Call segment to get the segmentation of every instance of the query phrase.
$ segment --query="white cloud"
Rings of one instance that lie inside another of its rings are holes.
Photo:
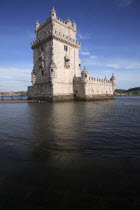
[[[97,59],[92,59],[91,60],[92,56],[89,57],[86,57],[82,58],[82,63],[85,65],[90,66],[103,67],[111,69],[115,69],[130,70],[139,70],[140,72],[140,62],[139,60],[135,60],[131,59],[133,60],[122,58],[110,58],[102,57],[102,58],[95,56],[92,57]]]
[[[1,74],[0,81],[0,92],[5,91],[9,91],[26,90],[27,88],[27,86],[31,85],[31,69],[17,68],[9,68],[11,67],[3,68],[1,66],[0,71],[0,76]]]
[[[85,34],[78,33],[78,38],[82,40],[86,39],[90,39],[91,37],[91,35],[89,33]]]
[[[89,55],[91,53],[87,51],[88,52],[80,52],[81,55]]]
[[[127,70],[136,69],[140,70],[140,62],[136,61],[125,60],[121,59],[123,60],[119,60],[117,61],[116,59],[116,62],[108,64],[106,64],[106,67],[117,69],[126,69]]]
[[[121,67],[117,64],[106,64],[106,67],[114,68],[117,69]]]
[[[94,59],[95,58],[98,56],[90,56],[90,58]]]
[[[117,88],[129,88],[136,87],[140,86],[140,61],[136,60],[132,60],[120,58],[113,58],[115,59],[109,58],[103,58],[97,57],[96,59],[84,58],[82,60],[83,65],[86,66],[90,73],[90,77],[91,76],[99,78],[104,78],[106,75],[109,80],[113,72],[114,73],[117,79]]]
[[[131,5],[134,1],[135,0],[117,0],[117,2],[118,6],[123,7],[127,7]]]

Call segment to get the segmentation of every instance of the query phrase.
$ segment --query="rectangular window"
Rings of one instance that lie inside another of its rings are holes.
[[[66,51],[67,53],[68,49],[68,48],[65,44],[64,47],[64,51]]]

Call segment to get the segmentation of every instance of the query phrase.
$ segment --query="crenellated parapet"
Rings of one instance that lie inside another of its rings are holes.
[[[81,44],[76,39],[76,24],[69,19],[69,18],[65,21],[64,21],[56,16],[56,12],[53,7],[50,13],[50,18],[47,19],[42,23],[41,24],[37,21],[35,25],[36,39],[33,43],[32,41],[31,47],[34,48],[36,47],[43,42],[46,41],[51,38],[55,38],[58,40],[75,47],[78,48],[80,48]]]
[[[81,44],[81,43],[76,40],[71,38],[72,37],[67,36],[64,34],[56,30],[51,30],[47,32],[43,31],[45,32],[42,32],[41,36],[31,43],[31,47],[34,48],[38,46],[38,45],[43,43],[43,42],[48,40],[49,39],[54,38],[61,41],[65,43],[73,46],[77,48],[80,48]]]
[[[69,28],[76,32],[76,24],[75,23],[70,21],[70,20],[63,21],[63,20],[57,17],[55,19],[51,20],[51,18],[49,18],[44,21],[40,24],[38,22],[36,23],[37,27],[36,30],[39,31],[40,30],[50,23],[54,23],[52,24],[58,23],[63,26],[67,28]]]
[[[53,38],[59,39],[61,41],[71,45],[75,47],[80,48],[81,44],[81,43],[74,39],[73,39],[69,36],[67,36],[59,31],[55,30],[54,30],[52,34]]]
[[[89,77],[88,82],[92,82],[101,83],[105,83],[103,84],[107,83],[111,83],[110,84],[112,83],[111,80],[103,79],[91,77]]]
[[[89,73],[87,69],[86,68],[85,66],[81,73],[81,77],[74,77],[74,82],[88,83],[88,84],[92,83],[96,84],[94,83],[99,84],[103,84],[106,85],[104,84],[114,85],[115,87],[116,83],[116,78],[114,77],[114,73],[112,76],[109,81],[106,77],[103,79],[93,77],[89,77]]]
[[[46,41],[52,37],[52,30],[51,30],[47,32],[43,31],[45,32],[41,34],[40,38],[38,38],[34,41],[31,43],[31,48],[33,49],[37,47],[39,46],[37,45],[39,45]]]
[[[109,81],[106,77],[103,79],[93,77],[89,77],[89,73],[85,66],[81,73],[81,77],[77,77],[75,76],[73,81],[74,87],[74,92],[76,99],[83,100],[85,100],[90,99],[88,100],[97,99],[108,98],[108,99],[112,98],[116,86],[115,85],[115,78],[113,74]]]
[[[74,31],[75,33],[76,31],[76,24],[74,22],[70,21],[69,17],[66,21],[64,21],[61,19],[57,17],[56,16],[55,22],[59,23],[61,25]]]
[[[47,19],[40,24],[38,26],[37,31],[41,30],[43,28],[47,25],[49,24],[47,23],[51,23],[51,19],[49,18]]]
[[[86,81],[86,83],[95,83],[102,84],[100,83],[105,84],[112,84],[112,81],[111,80],[103,79],[96,78],[92,77],[88,77]],[[83,81],[82,77],[74,77],[74,81],[77,82],[83,82],[84,80]]]

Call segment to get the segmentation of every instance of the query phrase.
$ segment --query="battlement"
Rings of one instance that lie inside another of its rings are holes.
[[[52,37],[60,40],[61,41],[62,41],[73,46],[80,48],[81,43],[76,40],[71,38],[72,37],[67,36],[64,34],[58,31],[54,30],[50,30],[47,32],[43,32],[41,36],[31,43],[31,47],[34,48],[46,40]]]
[[[47,24],[51,22],[51,19],[49,18],[47,19],[40,24],[39,25],[38,29],[36,30],[38,31],[45,27]]]
[[[40,38],[38,38],[34,41],[31,43],[31,47],[32,49],[36,47],[42,43],[43,42],[50,38],[52,35],[52,31],[51,30],[47,32],[45,32],[43,33]]]
[[[76,40],[71,38],[72,37],[67,36],[64,34],[60,32],[55,30],[53,33],[53,35],[59,38],[64,40],[65,41],[69,42],[69,44],[73,44],[78,46],[76,47],[80,47],[81,43]]]
[[[103,79],[96,78],[92,77],[88,77],[87,79],[86,77],[86,82],[89,83],[98,83],[102,84],[101,83],[105,84],[109,83],[107,84],[112,84],[112,81],[111,80]],[[84,81],[82,77],[74,77],[74,81],[77,82],[83,82]]]
[[[65,27],[70,28],[76,32],[76,24],[68,19],[69,20],[64,21],[61,19],[57,17],[54,19],[53,18],[53,22],[56,22],[64,26]],[[38,31],[45,27],[48,23],[52,22],[51,18],[49,18],[47,19],[40,24],[39,25],[37,29],[37,31]]]
[[[112,83],[111,80],[103,79],[96,78],[92,77],[89,77],[88,80],[88,82],[92,82],[95,81],[93,82],[104,83]]]
[[[69,20],[70,21],[67,20],[63,21],[63,20],[57,17],[55,17],[57,18],[53,20],[55,21],[64,26],[64,27],[71,28],[71,29],[76,31],[76,24],[72,22]],[[49,18],[47,19],[40,24],[39,25],[38,29],[36,30],[38,31],[45,27],[47,24],[51,22],[51,18]]]
[[[56,17],[55,21],[57,22],[65,27],[70,28],[76,32],[76,24],[68,19],[69,20],[64,21],[61,19],[57,17]]]

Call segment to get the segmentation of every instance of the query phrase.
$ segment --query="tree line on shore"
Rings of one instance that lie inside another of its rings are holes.
[[[15,92],[11,91],[9,92],[0,92],[0,96],[27,96],[27,91],[19,91]]]
[[[116,95],[140,95],[140,87],[134,87],[136,88],[131,88],[127,90],[123,89],[116,89],[114,93]]]

